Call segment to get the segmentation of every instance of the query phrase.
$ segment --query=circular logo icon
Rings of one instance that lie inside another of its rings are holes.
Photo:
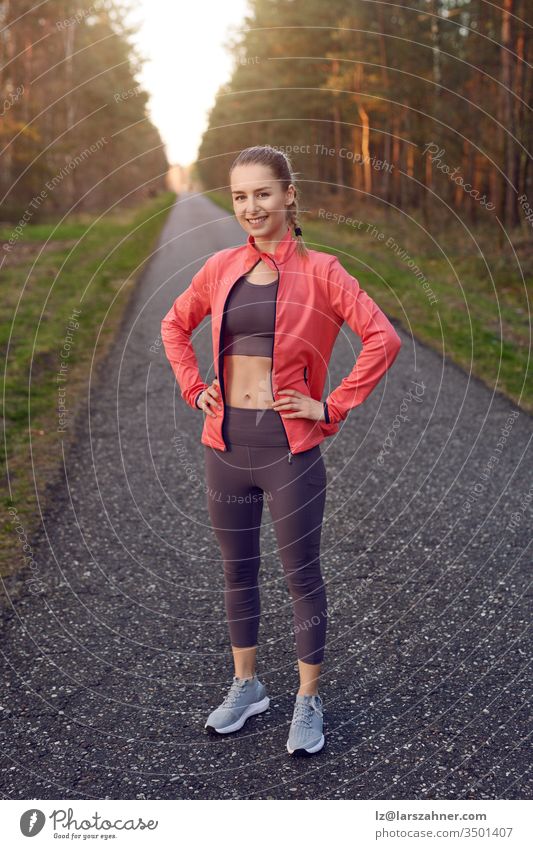
[[[46,818],[43,812],[37,809],[29,809],[23,813],[20,819],[20,828],[23,835],[29,837],[37,835],[42,829],[45,823]]]

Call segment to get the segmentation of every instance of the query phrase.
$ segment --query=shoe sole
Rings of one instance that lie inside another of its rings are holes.
[[[238,730],[242,727],[249,717],[263,712],[269,708],[269,697],[267,696],[260,701],[249,705],[243,712],[240,718],[230,725],[224,728],[217,728],[206,723],[204,727],[211,733],[220,734],[230,733]]]
[[[325,738],[323,734],[317,744],[312,747],[308,748],[303,747],[294,749],[290,748],[287,741],[287,749],[290,755],[297,754],[313,754],[321,750],[325,743]]]

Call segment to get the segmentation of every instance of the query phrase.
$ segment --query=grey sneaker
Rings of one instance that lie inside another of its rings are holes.
[[[235,676],[228,692],[220,706],[209,715],[205,727],[210,733],[224,734],[239,730],[250,716],[261,713],[269,707],[269,698],[266,694],[266,688],[259,680],[256,675],[250,679],[241,679]]]
[[[288,754],[301,753],[311,754],[321,750],[325,742],[323,731],[323,704],[319,695],[297,695],[287,745]]]

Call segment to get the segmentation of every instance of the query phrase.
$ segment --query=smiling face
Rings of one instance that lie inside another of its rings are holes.
[[[237,219],[246,232],[263,241],[281,239],[285,234],[288,224],[286,211],[294,199],[295,191],[292,183],[286,191],[282,187],[281,181],[277,180],[270,167],[260,164],[237,165],[232,171],[230,179],[234,211]]]

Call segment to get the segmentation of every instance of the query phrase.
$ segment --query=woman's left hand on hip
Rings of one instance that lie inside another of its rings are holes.
[[[272,403],[272,408],[276,410],[285,418],[297,418],[301,417],[319,421],[325,419],[323,403],[312,398],[294,389],[279,390],[278,396],[285,396],[279,398]]]

